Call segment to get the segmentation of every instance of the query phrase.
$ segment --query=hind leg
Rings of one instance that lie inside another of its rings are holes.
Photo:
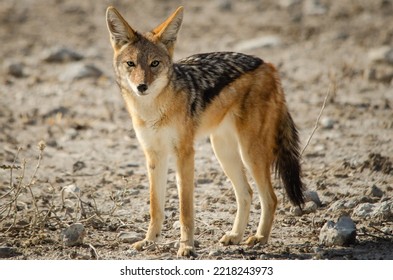
[[[240,155],[237,140],[234,131],[224,126],[222,127],[211,136],[211,140],[214,151],[225,173],[231,181],[234,188],[237,204],[237,211],[232,230],[224,235],[219,241],[224,245],[238,244],[242,239],[248,222],[251,202],[252,192],[247,180],[244,168]]]
[[[260,144],[256,144],[252,141],[254,143],[252,148],[249,146],[241,149],[242,157],[252,176],[257,186],[259,198],[261,206],[261,214],[258,228],[255,235],[249,238],[246,242],[247,245],[252,246],[256,244],[266,244],[269,238],[274,218],[277,202],[277,198],[272,187],[270,169],[271,164],[268,153],[264,152],[263,148]]]

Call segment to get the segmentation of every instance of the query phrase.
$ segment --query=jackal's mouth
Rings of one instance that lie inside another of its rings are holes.
[[[136,94],[139,96],[145,96],[149,95],[149,92],[147,91],[140,92],[142,91],[136,91]]]

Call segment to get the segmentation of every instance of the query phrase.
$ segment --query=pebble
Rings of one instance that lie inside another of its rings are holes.
[[[75,185],[76,184],[70,184],[72,185],[68,185],[64,187],[63,187],[61,192],[62,198],[63,200],[71,195],[71,197],[79,197],[80,195],[80,188]]]
[[[334,212],[345,209],[353,209],[358,203],[356,199],[351,199],[347,200],[341,199],[342,200],[338,200],[331,204],[331,205],[327,211],[330,212]]]
[[[306,202],[304,206],[303,211],[304,214],[308,214],[316,212],[318,208],[318,205],[313,201],[308,201],[310,202]]]
[[[253,50],[261,48],[268,48],[280,46],[282,43],[282,41],[280,37],[274,35],[270,35],[268,36],[264,36],[244,41],[239,43],[234,46],[234,49],[240,52],[244,52]]]
[[[317,210],[322,204],[320,200],[317,192],[313,191],[307,191],[304,193],[305,199],[305,203],[302,208],[302,209],[298,206],[292,206],[290,209],[290,213],[295,216],[301,216],[304,214],[308,214],[316,212]]]
[[[24,65],[21,63],[10,63],[7,67],[7,73],[12,76],[17,78],[21,78],[25,77],[24,70]]]
[[[176,221],[174,222],[172,227],[174,228],[172,229],[180,229],[181,225],[180,226],[180,221]]]
[[[320,124],[322,128],[327,129],[332,129],[334,127],[335,121],[335,120],[329,117],[324,117],[320,120]]]
[[[360,204],[355,208],[353,212],[353,216],[361,218],[370,218],[375,208],[375,205],[371,203],[364,203]]]
[[[379,198],[383,197],[384,193],[381,189],[374,185],[366,192],[367,197],[368,196],[370,196],[375,198]]]
[[[127,232],[121,231],[117,236],[118,239],[125,243],[134,243],[139,241],[143,239],[143,237],[139,235],[134,233]]]
[[[78,61],[82,59],[83,59],[83,55],[80,54],[68,48],[62,47],[58,47],[48,51],[44,56],[44,61],[52,63],[57,63],[74,61]]]
[[[354,210],[352,216],[355,217],[364,219],[365,218],[370,218],[383,221],[385,220],[389,220],[393,218],[393,199],[391,199],[386,201],[372,204],[373,203],[363,203],[358,205]]]
[[[302,209],[298,206],[292,206],[290,209],[290,213],[295,216],[301,216],[303,213]]]
[[[214,249],[209,252],[209,256],[213,257],[214,256],[218,256],[222,255],[222,252],[220,250],[216,250]]]
[[[103,72],[95,66],[91,64],[77,63],[70,65],[65,70],[60,76],[60,80],[65,81],[73,81],[82,79],[87,78],[98,78],[102,76]]]
[[[343,216],[339,218],[337,223],[332,222],[334,221],[329,221],[325,223],[320,232],[319,239],[320,244],[327,246],[335,246],[333,245],[342,246],[346,246],[355,243],[356,239],[356,225],[349,216]]]
[[[308,190],[304,192],[305,201],[313,201],[319,208],[322,204],[321,201],[317,192],[315,191]]]
[[[385,220],[389,221],[393,219],[393,199],[379,203],[377,203],[373,213],[373,217],[381,220]]]
[[[62,239],[65,245],[68,246],[73,246],[83,244],[83,240],[86,234],[86,230],[84,226],[80,223],[76,223],[71,225],[66,229],[62,232]]]
[[[370,62],[375,63],[388,63],[393,64],[393,48],[390,46],[389,46],[385,45],[387,46],[382,46],[368,50],[368,57]]]
[[[318,205],[313,201],[309,201],[305,203],[302,209],[298,206],[292,206],[290,210],[291,213],[295,216],[301,216],[304,214],[308,214],[316,212],[317,208],[318,210]]]
[[[0,247],[0,258],[10,258],[15,256],[22,255],[16,248],[10,247]]]

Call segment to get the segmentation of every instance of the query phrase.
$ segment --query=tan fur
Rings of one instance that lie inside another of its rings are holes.
[[[160,234],[164,218],[164,207],[168,158],[171,154],[176,160],[181,230],[179,256],[188,256],[194,254],[194,143],[196,138],[210,135],[214,151],[222,167],[234,186],[238,209],[232,230],[224,235],[220,241],[223,245],[237,244],[241,242],[248,221],[251,201],[252,191],[246,177],[245,168],[249,171],[256,183],[262,210],[260,222],[256,233],[245,242],[249,245],[267,242],[272,226],[277,200],[273,190],[270,176],[271,168],[276,156],[278,135],[280,124],[286,121],[287,110],[283,93],[276,69],[270,63],[264,63],[252,71],[245,73],[225,87],[221,91],[206,109],[197,118],[191,117],[187,109],[189,92],[176,86],[177,82],[167,69],[171,67],[175,39],[182,19],[182,8],[180,8],[163,23],[152,31],[143,35],[144,40],[138,41],[136,33],[113,7],[109,7],[107,13],[108,27],[114,52],[114,65],[120,88],[133,122],[134,129],[146,156],[150,185],[150,225],[145,239],[134,244],[135,249],[142,249],[150,242],[154,242]],[[146,97],[135,91],[136,85],[145,83],[148,87]],[[155,55],[146,58],[147,65],[139,64],[138,58],[145,53]],[[161,70],[159,71],[151,66],[153,59],[159,59]],[[135,67],[131,69],[124,66],[127,61],[137,62]]]

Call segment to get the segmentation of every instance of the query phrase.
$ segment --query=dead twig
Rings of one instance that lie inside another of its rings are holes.
[[[302,156],[304,152],[310,143],[310,142],[312,138],[319,126],[320,119],[324,110],[326,106],[327,101],[333,87],[334,91],[335,90],[335,86],[330,85],[325,96],[321,109],[318,116],[314,127],[306,143],[301,152],[301,154]]]

